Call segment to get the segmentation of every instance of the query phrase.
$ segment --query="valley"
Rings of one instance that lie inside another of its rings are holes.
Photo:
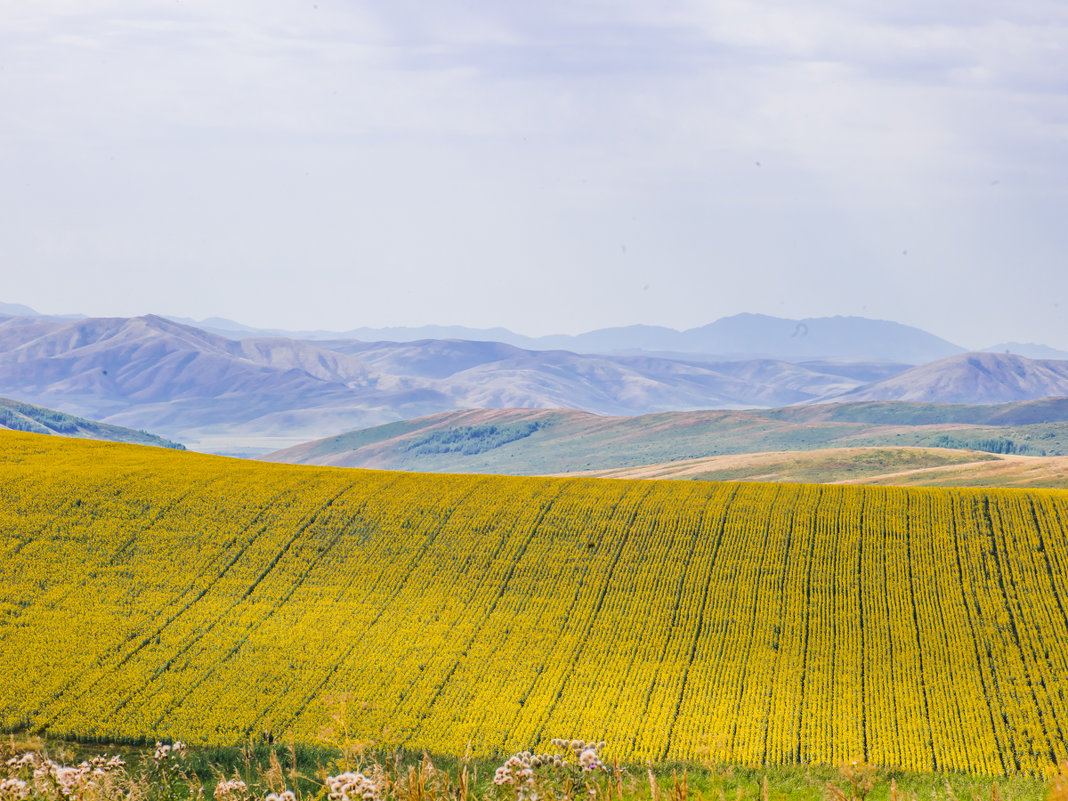
[[[280,336],[233,338],[154,315],[140,317],[59,319],[39,316],[0,316],[0,395],[111,425],[150,431],[194,449],[233,455],[256,456],[347,431],[466,409],[566,409],[612,417],[688,411],[800,408],[846,400],[999,403],[1068,395],[1068,362],[1004,354],[961,354],[914,329],[859,318],[789,321],[750,315],[711,324],[719,338],[687,340],[722,349],[716,354],[631,350],[606,353],[526,349],[502,342],[449,339],[368,342],[350,339],[299,340]],[[586,347],[622,345],[629,341],[594,332],[571,343]],[[924,365],[874,359],[878,356],[917,356],[920,342],[926,355],[951,354]],[[788,330],[806,330],[813,347],[799,350]],[[632,343],[665,344],[641,331]],[[749,354],[740,351],[742,333],[752,337]],[[769,442],[745,446],[750,449],[790,447]],[[879,334],[889,334],[881,349],[872,344]],[[795,356],[799,362],[761,355]],[[928,444],[920,439],[893,444]],[[849,360],[866,354],[868,361]]]

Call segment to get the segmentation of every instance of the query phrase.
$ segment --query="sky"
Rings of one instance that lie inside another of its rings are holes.
[[[843,314],[897,320],[974,349],[1009,340],[1068,347],[1068,5],[1061,0],[807,0],[487,2],[208,0],[0,0],[0,300],[55,314],[219,316],[262,327],[345,330],[361,326],[442,324],[508,328],[532,336],[638,323],[685,329],[744,311],[795,318]]]

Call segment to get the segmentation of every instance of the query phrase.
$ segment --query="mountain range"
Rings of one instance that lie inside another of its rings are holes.
[[[635,325],[606,328],[575,335],[524,336],[502,327],[484,328],[433,325],[413,327],[355,328],[340,332],[319,329],[298,331],[275,328],[255,328],[226,318],[212,317],[199,320],[174,316],[166,318],[231,339],[259,337],[311,340],[346,340],[408,342],[435,339],[452,339],[499,342],[530,350],[562,349],[585,353],[643,352],[671,357],[686,354],[715,359],[771,358],[784,360],[883,361],[917,364],[964,352],[965,348],[914,327],[888,321],[846,316],[788,319],[759,314],[744,313],[725,317],[703,326],[681,331],[661,326]],[[1010,353],[1034,359],[1068,359],[1068,351],[1033,343],[1005,342],[980,348],[982,352]],[[22,304],[0,303],[0,316],[44,316]],[[48,315],[52,319],[83,319],[85,315]]]
[[[257,330],[218,318],[204,321],[180,320],[228,336],[289,336],[305,339],[354,339],[364,341],[412,342],[433,339],[455,339],[499,342],[530,350],[563,350],[591,354],[647,353],[680,359],[696,355],[715,360],[771,359],[789,361],[818,360],[851,361],[883,361],[916,364],[960,353],[965,349],[920,329],[893,322],[856,317],[830,317],[795,320],[745,313],[717,320],[707,325],[682,331],[660,326],[634,325],[600,329],[576,335],[523,336],[504,328],[478,329],[456,326],[357,328],[338,334],[321,331],[290,332]]]
[[[432,339],[453,339],[499,342],[530,350],[561,349],[585,353],[645,353],[673,358],[745,359],[766,358],[783,360],[876,361],[916,364],[965,352],[965,348],[917,328],[887,321],[848,316],[790,319],[747,313],[722,318],[705,326],[682,331],[660,326],[636,325],[606,328],[575,335],[524,336],[502,327],[478,328],[455,326],[356,328],[342,333],[327,331],[289,331],[281,329],[257,329],[220,317],[198,321],[188,318],[168,318],[231,338],[265,336],[317,340],[350,339],[365,341],[411,342]],[[1009,353],[1035,359],[1068,359],[1068,351],[1034,343],[1006,342],[983,347],[980,352]]]
[[[251,456],[344,431],[464,408],[570,408],[603,415],[627,416],[664,411],[772,407],[846,400],[914,399],[990,403],[1068,394],[1068,362],[1000,354],[957,354],[915,367],[905,362],[847,360],[841,353],[863,341],[881,339],[883,355],[914,353],[946,347],[917,329],[858,318],[832,318],[806,322],[742,315],[712,324],[728,345],[732,326],[750,327],[754,348],[786,338],[830,343],[836,330],[846,340],[835,359],[712,359],[695,355],[670,357],[647,353],[580,353],[567,350],[531,350],[502,342],[442,339],[402,342],[226,336],[154,315],[131,318],[57,318],[22,314],[0,318],[0,394],[111,424],[153,431],[201,450]],[[823,345],[806,351],[798,345],[798,353],[824,353]],[[663,339],[644,342],[667,345],[670,334]]]
[[[968,353],[914,367],[870,385],[843,394],[837,399],[844,401],[867,401],[890,400],[947,403],[1002,403],[1055,395],[1068,395],[1068,360],[1035,360],[1010,354],[990,353]]]

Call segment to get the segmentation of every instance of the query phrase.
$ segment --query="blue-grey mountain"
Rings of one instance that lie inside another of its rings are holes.
[[[884,361],[755,358],[727,360],[673,351],[672,358],[640,350],[609,354],[523,348],[503,342],[442,339],[395,342],[222,335],[153,315],[143,317],[62,319],[38,316],[0,317],[0,394],[115,425],[154,431],[198,449],[246,455],[257,454],[341,432],[458,409],[484,408],[569,408],[597,414],[622,416],[684,410],[762,408],[826,402],[837,399],[954,401],[981,404],[1068,394],[1068,362],[995,354],[961,354],[918,367]],[[858,318],[829,318],[805,322],[741,315],[687,333],[695,347],[713,342],[724,348],[740,348],[751,334],[754,349],[771,348],[776,337],[813,342],[793,346],[797,355],[814,356],[839,335],[847,345],[867,331],[884,330],[900,352],[942,347],[922,332]],[[663,345],[674,333],[639,329],[644,342]]]
[[[715,363],[636,356],[578,354],[566,351],[532,351],[501,343],[429,340],[411,343],[312,342],[262,337],[231,339],[153,315],[135,318],[89,318],[64,322],[35,316],[0,319],[0,393],[113,424],[152,430],[199,448],[235,453],[263,452],[339,431],[460,408],[480,407],[575,408],[597,413],[624,415],[667,410],[781,405],[832,397],[862,385],[864,381],[828,371],[772,360]]]

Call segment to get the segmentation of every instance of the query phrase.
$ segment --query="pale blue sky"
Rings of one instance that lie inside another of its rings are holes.
[[[532,335],[638,323],[687,328],[745,310],[794,317],[852,313],[915,324],[970,348],[1016,339],[1068,348],[1068,5],[1058,0],[987,2],[581,2],[348,2],[0,0],[0,253],[5,274],[0,299],[55,313],[217,315],[264,327],[315,328],[425,324],[502,325]]]

